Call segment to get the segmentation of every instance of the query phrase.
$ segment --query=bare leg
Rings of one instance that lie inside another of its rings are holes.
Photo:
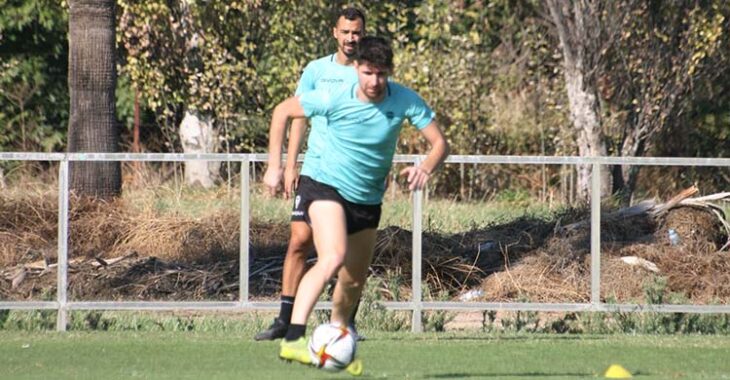
[[[265,340],[271,340],[285,337],[290,324],[297,287],[306,269],[306,258],[313,245],[311,230],[307,223],[302,221],[295,221],[291,223],[291,233],[288,247],[284,262],[282,278],[282,286],[281,301],[279,315],[268,328],[255,335],[254,339],[258,341]]]
[[[291,320],[291,324],[305,325],[311,312],[326,284],[337,272],[344,263],[347,246],[347,236],[345,215],[342,207],[339,203],[332,201],[314,201],[309,208],[315,247],[317,248],[318,261],[303,277],[299,285],[296,295],[296,299]]]
[[[305,272],[306,260],[307,255],[313,249],[312,231],[305,221],[291,221],[291,231],[290,240],[284,262],[282,281],[282,295],[294,297],[296,294],[297,288]]]
[[[345,325],[349,323],[355,306],[355,302],[359,302],[367,277],[369,268],[373,255],[376,237],[376,229],[367,229],[356,233],[349,236],[348,241],[349,250],[345,258],[344,264],[338,273],[338,280],[336,284],[333,296],[333,310],[330,322]]]

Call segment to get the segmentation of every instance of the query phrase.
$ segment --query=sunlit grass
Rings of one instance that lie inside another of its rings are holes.
[[[488,202],[454,200],[431,197],[424,200],[423,211],[423,229],[448,233],[466,230],[498,222],[507,222],[515,218],[527,215],[539,217],[546,217],[556,210],[531,199],[520,198],[519,200],[498,198]],[[217,213],[226,210],[240,210],[240,190],[237,186],[230,189],[220,187],[208,190],[185,187],[160,186],[156,188],[148,188],[126,191],[122,197],[131,205],[142,210],[147,210],[156,215],[170,215],[200,217]],[[292,208],[292,201],[277,197],[272,197],[263,191],[260,184],[253,184],[250,193],[250,210],[251,220],[257,222],[287,222]],[[410,193],[403,193],[395,196],[389,195],[384,199],[381,227],[394,225],[410,229],[412,225],[413,200]]]
[[[235,178],[209,190],[182,184],[180,175],[163,180],[160,174],[153,172],[146,172],[132,180],[126,178],[120,201],[129,211],[153,217],[205,218],[225,212],[240,212],[241,202],[240,178]],[[502,190],[486,201],[470,201],[424,195],[422,224],[425,230],[450,233],[472,229],[495,223],[508,222],[520,216],[547,217],[560,209],[560,205],[541,203],[523,191]],[[256,223],[288,223],[293,201],[269,196],[259,181],[252,181],[249,191],[249,207],[251,222]],[[396,191],[387,191],[384,201],[380,227],[396,226],[412,230],[413,214],[413,193],[400,189]],[[56,176],[48,175],[46,179],[38,181],[27,178],[20,185],[8,186],[3,196],[11,198],[22,198],[31,195],[57,199],[58,185]]]
[[[726,359],[730,343],[726,337],[686,336],[591,336],[500,335],[469,332],[465,333],[416,334],[408,333],[374,333],[358,346],[358,356],[363,360],[365,368],[364,378],[399,379],[539,379],[575,379],[600,378],[609,365],[617,363],[628,369],[638,379],[726,379],[730,369]],[[0,363],[4,377],[15,379],[118,379],[141,378],[158,379],[343,379],[351,377],[343,373],[329,373],[299,365],[282,363],[277,357],[278,342],[254,342],[250,332],[171,332],[165,331],[143,332],[71,332],[63,334],[24,332],[1,332]]]

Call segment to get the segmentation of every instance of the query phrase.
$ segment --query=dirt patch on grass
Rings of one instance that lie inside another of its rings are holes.
[[[69,298],[73,300],[237,300],[239,288],[239,216],[237,211],[227,211],[199,218],[176,216],[159,217],[150,212],[137,212],[122,202],[95,202],[72,198],[69,216]],[[432,293],[442,298],[456,299],[468,290],[480,289],[472,299],[485,301],[588,302],[590,298],[590,229],[586,210],[569,210],[545,219],[525,217],[456,234],[423,233],[423,276]],[[729,239],[717,215],[704,207],[674,207],[659,219],[641,215],[621,219],[605,218],[602,224],[601,286],[603,299],[621,302],[644,301],[645,288],[655,276],[665,277],[667,290],[681,294],[690,303],[727,303],[730,298],[730,253],[719,250]],[[22,197],[0,196],[0,297],[4,300],[50,299],[56,291],[57,209],[55,194],[27,194]],[[254,298],[274,298],[278,295],[289,230],[288,224],[254,224],[250,227],[250,295]],[[396,227],[379,229],[372,273],[394,283],[405,297],[410,291],[412,232]],[[657,271],[625,263],[624,257],[634,257],[656,265]],[[667,237],[669,228],[676,230],[682,241],[672,246]]]

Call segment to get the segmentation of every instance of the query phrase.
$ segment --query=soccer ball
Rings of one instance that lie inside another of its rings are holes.
[[[308,347],[313,363],[319,368],[332,371],[336,371],[344,369],[353,361],[356,351],[356,340],[353,333],[346,326],[342,326],[326,323],[316,327],[309,341]]]

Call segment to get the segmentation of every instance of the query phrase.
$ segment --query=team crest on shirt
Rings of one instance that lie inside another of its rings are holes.
[[[394,112],[390,111],[387,111],[386,114],[387,119],[392,119],[394,116]]]

